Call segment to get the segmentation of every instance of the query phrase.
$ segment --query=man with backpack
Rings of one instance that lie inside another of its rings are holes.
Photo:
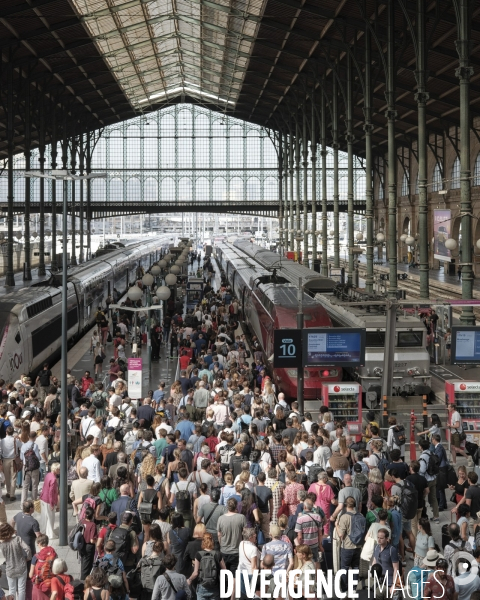
[[[358,512],[361,513],[362,507],[362,494],[360,490],[352,485],[352,477],[348,472],[344,477],[344,488],[340,490],[338,497],[338,504],[330,519],[334,523],[338,515],[344,508],[347,500],[351,496],[355,501],[355,507],[358,507]]]
[[[206,528],[207,533],[211,534],[215,543],[215,549],[219,551],[219,545],[218,541],[217,528],[218,521],[221,516],[227,512],[226,506],[218,504],[221,495],[221,491],[218,487],[211,490],[210,498],[210,502],[203,504],[198,510],[197,523],[203,522]]]
[[[122,578],[126,593],[130,593],[128,580],[126,576],[125,567],[122,560],[116,556],[116,545],[114,541],[108,538],[105,544],[105,553],[94,565],[94,567],[100,567],[106,572],[108,576],[115,575],[120,575]]]
[[[368,494],[368,490],[369,480],[367,475],[363,473],[361,465],[355,464],[353,468],[354,473],[353,476],[353,487],[359,490],[361,495],[361,505],[362,507],[360,512],[365,515],[367,511]]]
[[[322,542],[324,514],[322,513],[323,516],[313,512],[314,508],[313,502],[310,498],[306,498],[303,503],[303,510],[299,515],[296,521],[295,528],[297,535],[297,541],[296,545],[307,545],[312,552],[312,556],[316,569],[320,568],[319,552]]]
[[[420,439],[419,444],[422,451],[419,459],[420,467],[420,475],[424,476],[428,483],[429,492],[428,495],[428,501],[433,513],[433,522],[439,525],[439,511],[437,497],[437,476],[439,472],[439,461],[437,456],[429,450],[430,446],[430,442],[425,439]]]
[[[387,472],[396,481],[391,490],[391,497],[398,496],[399,499],[397,505],[402,515],[402,530],[407,536],[409,540],[411,549],[415,548],[415,538],[412,532],[412,520],[417,516],[418,500],[418,493],[416,488],[413,483],[407,480],[402,480],[399,471],[393,469]],[[404,556],[402,552],[402,545],[403,538],[400,537],[401,544],[400,545],[401,554]]]
[[[341,564],[340,568],[346,570],[359,568],[361,551],[364,542],[366,523],[365,517],[361,513],[356,510],[357,503],[353,497],[349,496],[344,502],[346,510],[340,517],[336,526],[336,530],[341,544],[340,549],[340,560]],[[343,589],[347,590],[347,577],[344,573],[341,578]]]
[[[260,512],[260,525],[266,539],[269,534],[271,516],[273,513],[273,497],[271,489],[265,485],[266,479],[266,475],[264,472],[259,472],[256,477],[258,485],[254,488],[254,492],[257,506]]]
[[[451,539],[444,547],[444,557],[448,564],[448,575],[456,574],[454,568],[457,562],[459,552],[471,554],[473,559],[473,550],[469,541],[462,540],[460,533],[460,527],[455,523],[451,523],[448,528],[448,533]]]
[[[185,467],[181,467],[178,471],[178,475],[179,481],[172,484],[170,488],[170,505],[175,506],[175,511],[183,515],[185,527],[189,528],[193,530],[193,526],[194,522],[193,517],[193,509],[194,501],[197,497],[197,488],[196,484],[188,479],[188,472]]]
[[[115,543],[115,550],[111,552],[115,558],[121,560],[127,572],[135,566],[136,560],[135,556],[138,552],[140,548],[139,542],[136,534],[133,528],[133,520],[134,516],[133,512],[125,511],[121,517],[121,522],[120,526],[112,530],[109,535],[108,540],[105,546],[106,550],[110,541]]]
[[[20,450],[20,457],[23,462],[23,481],[21,499],[22,504],[28,499],[28,492],[31,485],[32,491],[32,501],[38,500],[38,487],[40,476],[40,466],[41,456],[38,446],[35,442],[37,436],[35,432],[30,432],[29,437],[29,441],[22,444]]]
[[[194,394],[194,402],[195,408],[199,411],[200,419],[198,420],[203,420],[205,417],[206,410],[209,404],[210,395],[207,389],[205,389],[205,383],[201,380],[198,384],[198,388]]]
[[[398,424],[396,417],[389,417],[388,421],[389,427],[387,437],[387,448],[390,453],[394,450],[398,450],[400,453],[401,458],[405,458],[406,438],[405,426]]]

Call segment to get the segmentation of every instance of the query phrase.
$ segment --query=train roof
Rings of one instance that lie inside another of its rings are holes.
[[[305,291],[313,294],[318,293],[332,293],[337,284],[334,280],[324,276],[300,264],[289,260],[279,254],[266,249],[252,242],[247,241],[243,239],[238,239],[232,244],[237,248],[241,249],[243,252],[255,260],[263,267],[269,269],[276,269],[278,273],[285,277],[295,285],[301,276]]]
[[[358,302],[344,300],[333,296],[324,296],[318,293],[315,297],[315,301],[321,304],[326,310],[329,315],[344,326],[353,327],[360,327],[368,329],[385,329],[386,325],[386,316],[384,307],[376,305],[369,305],[368,301]],[[423,329],[424,327],[420,320],[410,315],[406,315],[399,309],[397,312],[396,328]]]

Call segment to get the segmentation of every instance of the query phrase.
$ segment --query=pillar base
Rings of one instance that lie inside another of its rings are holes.
[[[23,281],[31,281],[32,279],[31,269],[30,266],[24,268],[23,277]]]
[[[46,272],[45,265],[40,265],[37,272],[38,276],[45,276],[46,274]]]
[[[12,272],[7,272],[5,280],[5,286],[8,287],[13,287],[15,286],[15,282],[14,273]]]
[[[70,264],[72,266],[76,266],[78,265],[77,260],[75,256],[74,255],[71,259]]]

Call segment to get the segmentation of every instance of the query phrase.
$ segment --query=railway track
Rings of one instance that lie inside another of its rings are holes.
[[[431,304],[440,303],[447,299],[462,299],[461,289],[455,285],[430,279],[429,285],[430,287],[430,300],[425,302]],[[419,292],[420,276],[409,271],[407,280],[398,280],[397,284],[398,288],[406,291],[407,299],[413,300],[420,299]],[[374,266],[374,279],[376,284],[381,286],[382,291],[388,291],[388,281],[381,281],[380,275],[389,273],[388,267],[378,266]],[[366,279],[366,265],[361,263],[358,268],[360,278]],[[480,291],[474,289],[472,298],[480,300]],[[461,307],[453,307],[453,314],[460,315],[461,311]],[[474,314],[480,321],[480,308],[474,308]],[[341,265],[347,269],[349,261],[341,260]]]

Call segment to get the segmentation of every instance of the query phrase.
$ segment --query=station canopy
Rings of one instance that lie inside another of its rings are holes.
[[[373,101],[373,146],[375,154],[385,153],[387,140],[385,91],[387,56],[387,17],[389,2],[379,0],[1,0],[0,5],[0,35],[2,51],[2,97],[0,123],[6,123],[5,98],[10,81],[14,84],[15,106],[22,107],[28,78],[34,91],[59,107],[66,107],[78,124],[76,131],[97,129],[179,102],[194,102],[268,128],[286,130],[285,121],[302,112],[306,95],[319,106],[322,94],[327,102],[328,122],[335,69],[339,102],[339,123],[345,122],[346,58],[349,52],[353,62],[353,75],[355,154],[364,155],[363,106],[366,31],[370,33]],[[459,107],[457,24],[454,3],[443,0],[424,2],[428,56],[427,67],[428,79],[427,126],[429,135],[446,136],[458,141]],[[392,5],[395,12],[396,136],[400,146],[412,147],[417,135],[416,70],[416,45],[411,34],[415,32],[417,2],[395,0]],[[471,1],[471,64],[475,71],[470,84],[472,124],[480,114],[479,56],[480,42],[480,4]],[[21,117],[15,119],[15,153],[22,150],[25,123]],[[0,157],[6,154],[6,131],[0,127]],[[32,146],[38,142],[35,127],[32,133]],[[343,150],[346,145],[343,133],[338,137]]]

